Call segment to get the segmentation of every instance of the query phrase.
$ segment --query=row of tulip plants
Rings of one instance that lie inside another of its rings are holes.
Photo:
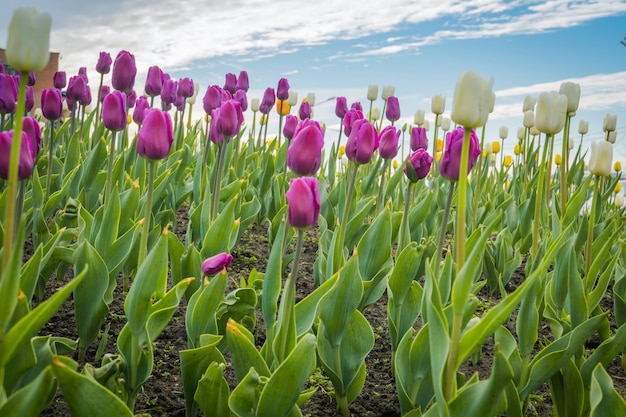
[[[248,75],[227,74],[224,86],[208,86],[202,102],[207,117],[194,123],[190,117],[199,89],[188,77],[175,81],[154,65],[148,73],[144,95],[137,98],[135,60],[131,52],[121,51],[113,62],[109,53],[101,53],[96,66],[100,81],[95,111],[86,111],[92,101],[86,69],[67,81],[64,73],[55,74],[55,87],[42,92],[40,117],[28,116],[28,87],[47,62],[50,16],[32,9],[19,8],[10,22],[6,59],[20,76],[0,74],[0,191],[2,266],[0,277],[0,416],[38,416],[59,389],[74,416],[133,416],[137,395],[152,373],[155,342],[184,297],[188,349],[179,352],[186,410],[188,416],[296,416],[314,392],[305,382],[317,368],[332,382],[338,409],[347,417],[367,378],[365,360],[374,345],[374,332],[362,312],[386,294],[391,342],[389,350],[402,416],[524,416],[529,412],[531,394],[548,382],[556,416],[626,415],[626,405],[605,368],[619,355],[626,370],[626,250],[623,238],[624,213],[618,192],[621,170],[611,170],[615,115],[607,115],[604,126],[607,140],[592,143],[591,152],[569,139],[581,89],[573,82],[524,101],[524,127],[520,129],[514,157],[496,158],[501,143],[485,139],[484,128],[495,102],[491,81],[469,71],[458,76],[450,118],[444,117],[445,96],[433,97],[434,139],[441,128],[446,139],[429,144],[422,110],[409,130],[411,148],[404,157],[404,128],[395,127],[401,112],[392,87],[383,88],[384,119],[371,108],[378,95],[376,85],[368,89],[369,112],[339,96],[335,110],[341,126],[338,139],[328,138],[325,127],[311,118],[316,99],[310,94],[295,114],[290,113],[298,99],[285,78],[250,103],[252,122],[246,123]],[[249,225],[267,223],[270,250],[265,271],[254,270],[234,287],[227,282],[232,251]],[[300,257],[306,232],[314,229],[319,240],[313,276],[316,289],[296,304]],[[41,329],[71,294],[74,304],[78,339],[39,334]],[[102,330],[116,289],[124,294],[125,326],[117,336],[116,353],[104,352],[109,332]],[[461,364],[478,356],[489,338],[496,342],[491,372],[486,380],[460,372]],[[171,230],[180,209],[189,211],[186,237],[180,240]],[[497,304],[484,307],[477,295],[483,287],[502,296]],[[44,291],[49,279],[62,279],[69,271],[72,278],[48,298]],[[514,291],[506,291],[514,271],[523,271],[525,279]],[[268,117],[279,117],[279,133],[267,135]],[[238,384],[230,386],[225,377],[226,367],[233,367]],[[594,350],[584,348],[595,333],[602,341]],[[542,321],[550,327],[550,337],[538,337]],[[255,335],[261,323],[267,331],[260,346]],[[516,309],[515,333],[504,326]],[[23,255],[25,239],[32,241],[33,254]],[[87,349],[97,344],[96,357],[89,363]],[[111,87],[103,85],[104,75],[111,73]],[[611,308],[600,302],[612,296]]]

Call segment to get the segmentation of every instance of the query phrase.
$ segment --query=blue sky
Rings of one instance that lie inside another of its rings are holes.
[[[10,11],[19,6],[32,6],[52,14],[51,50],[61,52],[61,69],[72,75],[85,65],[94,88],[97,81],[95,66],[100,51],[109,51],[114,58],[119,50],[126,49],[135,54],[139,70],[135,87],[142,90],[148,66],[158,65],[174,78],[190,77],[200,84],[200,98],[210,84],[223,85],[225,73],[247,70],[250,78],[249,98],[260,97],[266,87],[276,87],[279,78],[286,77],[301,100],[311,91],[318,97],[313,117],[327,125],[326,143],[336,140],[338,121],[334,114],[334,100],[323,103],[329,97],[346,96],[349,103],[360,100],[367,110],[369,104],[365,98],[368,84],[393,85],[403,113],[400,123],[412,122],[415,110],[424,109],[431,124],[430,101],[434,93],[447,96],[445,116],[450,114],[455,83],[460,73],[471,69],[487,78],[493,76],[496,104],[486,128],[487,138],[496,141],[500,125],[510,128],[504,151],[510,153],[516,141],[516,128],[522,125],[522,101],[527,94],[537,97],[543,91],[557,90],[563,81],[580,83],[582,92],[579,110],[573,122],[572,137],[578,140],[577,128],[579,119],[589,120],[589,132],[584,143],[603,138],[602,119],[608,113],[617,114],[618,137],[614,157],[626,163],[626,48],[619,43],[626,35],[626,2],[613,0],[572,1],[474,0],[362,1],[358,3],[318,0],[314,2],[242,0],[152,0],[89,2],[83,0],[33,1],[3,0],[3,10]],[[5,46],[9,12],[0,15],[0,46]],[[277,120],[274,112],[270,118],[270,129]],[[373,106],[383,107],[380,97]]]

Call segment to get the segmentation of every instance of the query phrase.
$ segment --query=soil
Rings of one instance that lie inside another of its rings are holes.
[[[155,342],[153,372],[137,398],[135,413],[154,416],[185,417],[185,407],[178,352],[188,348],[184,322],[186,303],[183,299],[169,324]],[[366,359],[367,376],[363,390],[349,408],[353,417],[400,417],[400,409],[393,376],[391,372],[391,358],[390,341],[387,320],[387,298],[384,294],[380,300],[367,308],[364,313],[375,334],[375,346]],[[268,254],[267,225],[253,225],[245,232],[232,252],[234,258],[229,270],[229,276],[236,282],[242,277],[247,278],[251,270],[265,271]],[[304,416],[340,416],[330,382],[319,370],[308,381],[319,388],[309,401],[301,407]],[[297,287],[297,302],[314,289],[313,270],[317,249],[317,230],[309,230],[303,251]],[[70,298],[40,332],[43,336],[49,334],[77,339],[73,308],[73,302]],[[115,341],[125,322],[123,307],[124,297],[120,278],[104,327],[111,325],[105,353],[117,353]],[[527,415],[545,417],[554,415],[548,384],[544,385],[532,395]],[[477,371],[481,379],[489,376],[493,354],[493,341],[489,340],[483,347],[480,359],[475,365],[469,361],[460,369],[468,378]],[[626,374],[622,368],[618,357],[606,368],[621,396],[626,396]],[[70,412],[59,391],[49,406],[42,412],[41,416],[69,416]],[[175,232],[182,241],[186,233],[187,214],[185,210],[179,210]],[[488,306],[499,302],[500,296],[491,294],[484,288],[479,294],[480,301]],[[513,291],[524,279],[523,264],[507,285],[507,291]],[[95,359],[97,342],[87,352],[86,360],[97,366]],[[49,279],[47,293],[64,284],[63,280]],[[233,370],[227,366],[227,379],[232,389],[237,383]],[[550,337],[549,327],[545,323],[540,328],[539,340]],[[260,326],[258,333],[259,347],[265,338],[262,320],[256,320]],[[516,312],[505,325],[515,334]],[[612,301],[607,298],[603,310],[610,309]]]

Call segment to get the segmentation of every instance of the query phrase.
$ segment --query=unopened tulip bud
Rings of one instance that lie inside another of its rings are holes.
[[[607,141],[608,141],[613,144],[616,142],[617,132],[616,130],[612,130],[614,131],[609,131],[607,135]]]
[[[495,154],[499,153],[500,151],[501,145],[499,141],[494,141],[492,144],[492,153]]]
[[[588,121],[586,120],[580,120],[579,122],[578,133],[582,135],[587,134],[588,132]]]
[[[432,113],[438,115],[442,114],[445,110],[445,107],[446,97],[442,95],[434,95],[432,98],[431,105],[431,109]]]
[[[290,90],[289,91],[287,100],[286,98],[286,103],[290,106],[294,106],[297,104],[298,100],[298,94],[296,91]]]
[[[492,110],[492,106],[495,102],[495,96],[492,91],[493,81],[492,77],[488,82],[481,76],[471,71],[467,71],[459,76],[455,89],[451,119],[456,123],[467,128],[474,128],[482,126],[486,123],[489,114]]]
[[[424,122],[425,115],[425,111],[420,109],[421,110],[416,110],[414,117],[414,123],[419,126],[422,126]]]
[[[574,148],[575,144],[575,143],[574,139],[570,137],[568,140],[568,150],[572,150]]]
[[[394,159],[392,163],[392,166],[395,171],[398,167],[398,161]]]
[[[617,161],[615,162],[613,167],[616,172],[620,172],[622,168],[621,166],[621,162],[619,161]]]
[[[484,152],[487,154],[491,154],[493,151],[493,143],[491,142],[486,142],[482,150]]]
[[[394,96],[390,96],[387,100],[387,106],[385,114],[386,118],[392,123],[398,120],[401,116],[400,107],[398,99]]]
[[[290,86],[287,79],[286,78],[283,78],[279,79],[277,88],[276,93],[276,98],[282,100],[287,100],[289,97],[289,90]],[[295,102],[291,105],[295,105],[296,103]],[[295,101],[297,102],[297,97]]]
[[[499,135],[500,139],[504,140],[505,139],[508,137],[508,127],[504,126],[501,126],[499,130]]]
[[[512,162],[512,158],[511,155],[505,155],[503,162],[503,166],[507,168],[511,166]]]
[[[526,131],[525,127],[519,127],[517,130],[517,137],[519,141],[523,141],[525,139],[525,135]]]
[[[523,126],[526,128],[530,128],[534,126],[535,122],[535,118],[534,111],[532,110],[528,110],[524,113],[523,122]]]
[[[286,163],[290,170],[301,176],[315,175],[320,167],[322,159],[322,149],[324,145],[324,131],[321,127],[318,122],[306,119],[297,126],[294,134],[287,151]]]
[[[373,121],[376,121],[380,119],[380,112],[381,112],[380,108],[374,107],[376,108],[373,108],[370,115],[370,119]]]
[[[260,103],[260,99],[258,98],[253,98],[250,103],[250,109],[254,112],[255,112],[259,111]]]
[[[514,149],[514,153],[516,156],[520,155],[520,154],[522,150],[521,151],[521,146],[519,144],[515,144]]]
[[[167,112],[153,108],[147,110],[144,116],[140,130],[139,128],[136,144],[137,153],[143,157],[150,160],[159,160],[164,159],[168,156],[173,140],[172,122],[170,116]]]
[[[560,87],[560,93],[567,97],[567,112],[572,116],[577,110],[579,105],[580,97],[580,85],[576,83],[570,82],[563,82]]]
[[[425,120],[423,124],[422,125],[423,128],[427,131],[429,130],[430,124],[428,120]]]
[[[304,228],[316,225],[318,220],[321,205],[319,193],[318,182],[316,178],[308,177],[299,177],[290,180],[290,185],[289,189],[285,194],[288,204],[288,221],[291,226],[298,228]]]
[[[378,95],[378,85],[376,84],[371,84],[368,86],[367,95],[367,99],[371,101],[376,100]]]
[[[622,188],[621,182],[618,181],[615,186],[614,189],[614,193],[616,193],[616,194],[620,192]]]
[[[622,208],[620,207],[624,206],[624,194],[623,194],[619,193],[621,194],[616,194],[614,201],[614,205],[619,208]]]
[[[446,132],[450,130],[451,125],[451,121],[450,119],[446,117],[442,117],[441,120],[441,126],[443,131]]]
[[[606,141],[595,141],[591,143],[591,151],[589,163],[589,171],[593,174],[600,176],[608,176],[611,172],[613,153],[613,144]]]
[[[555,165],[560,166],[562,162],[562,156],[558,153],[557,152],[554,159]]]
[[[5,53],[8,64],[17,70],[24,72],[35,72],[43,70],[49,62],[49,42],[52,17],[49,13],[40,13],[36,9],[28,7],[18,7],[13,13],[13,15],[9,23],[9,27]]]
[[[381,98],[385,101],[387,101],[389,97],[393,96],[395,93],[395,86],[391,85],[383,85],[382,93],[381,94]]]
[[[444,145],[443,139],[437,138],[435,141],[435,149],[437,153],[441,153],[443,149],[443,143]]]
[[[496,161],[496,157],[495,153],[491,153],[493,154],[489,154],[489,159],[491,163],[495,163]]]
[[[537,104],[536,110],[535,125],[539,131],[546,134],[553,135],[561,131],[564,126],[567,109],[567,98],[566,96],[556,92],[545,92],[540,94]]]
[[[617,115],[613,114],[607,114],[604,119],[603,126],[603,130],[606,132],[610,132],[615,130],[616,128],[616,123]]]
[[[306,100],[308,102],[311,107],[315,106],[316,101],[316,97],[315,93],[311,92],[310,91],[307,95]]]
[[[525,112],[529,110],[534,110],[535,105],[536,103],[536,99],[533,97],[529,95],[528,95],[524,98],[523,105],[523,112]]]
[[[532,126],[530,129],[530,133],[532,136],[536,136],[540,135],[541,132],[538,130],[536,126]]]
[[[232,255],[224,252],[213,256],[203,261],[201,266],[202,272],[204,276],[211,276],[217,274],[221,272],[229,267],[233,259]]]

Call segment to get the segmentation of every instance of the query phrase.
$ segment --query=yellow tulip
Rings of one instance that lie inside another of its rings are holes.
[[[614,164],[614,169],[616,172],[620,172],[621,170],[621,163],[620,161],[616,161]]]
[[[435,144],[435,145],[436,152],[442,152],[443,148],[443,140],[441,139],[436,139]]]
[[[392,165],[392,166],[395,171],[398,167],[398,161],[394,159]]]
[[[287,104],[286,100],[282,100],[278,99],[276,102],[276,110],[278,114],[282,114],[283,116],[291,114],[290,113],[291,105]]]
[[[267,115],[265,114],[264,113],[260,119],[260,124],[262,125],[266,125],[267,121]]]
[[[442,152],[437,152],[436,155],[436,161],[439,162],[442,157]]]
[[[509,155],[505,155],[504,157],[503,164],[506,168],[510,167],[512,163],[512,157]]]
[[[130,125],[133,121],[132,116],[133,115],[129,114],[127,116],[127,124]]]
[[[554,161],[557,166],[560,166],[562,162],[562,158],[560,154],[557,153],[555,156],[555,157]]]
[[[521,148],[519,144],[515,144],[514,149],[514,154],[517,156],[521,154],[519,153],[523,152],[521,150]]]
[[[486,157],[490,154],[489,153],[488,151],[483,149],[481,152],[482,159],[483,158],[488,158]]]
[[[341,145],[338,150],[338,159],[341,159],[342,157],[345,153],[345,146],[343,145]]]
[[[614,193],[619,193],[621,190],[622,189],[621,182],[617,182],[615,187],[614,189]]]
[[[492,150],[493,154],[496,154],[500,152],[501,145],[499,141],[494,141],[492,144]]]

